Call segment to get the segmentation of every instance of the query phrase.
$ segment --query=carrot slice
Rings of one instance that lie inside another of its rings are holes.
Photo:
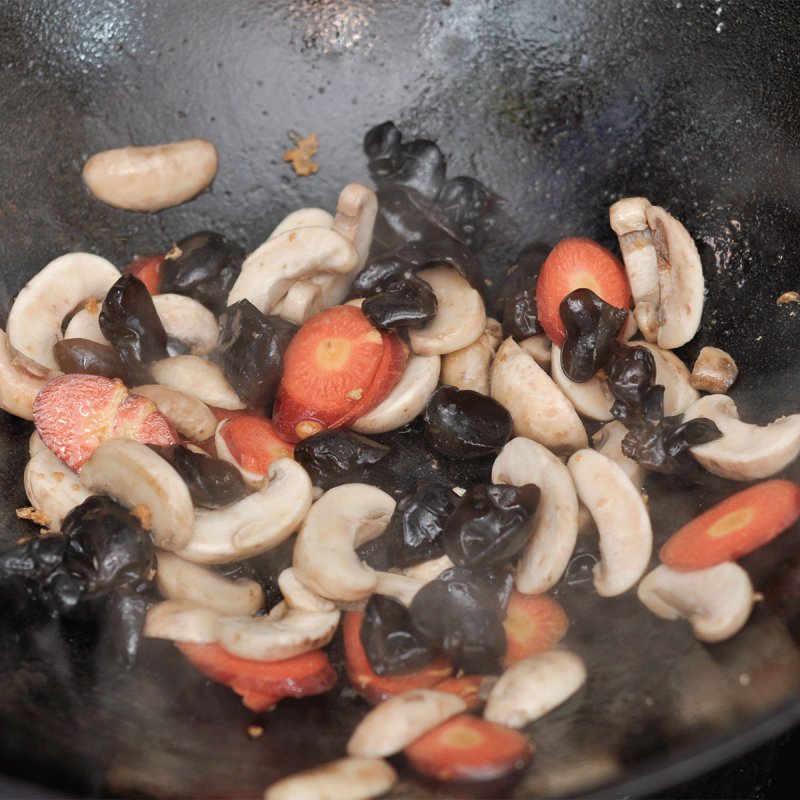
[[[234,410],[221,408],[212,406],[208,406],[219,422],[220,421],[241,416],[259,416],[259,411],[252,409],[238,409]]]
[[[254,711],[262,711],[272,706],[281,699],[287,697],[300,697],[328,692],[337,682],[336,673],[323,650],[316,650],[288,659],[271,662],[259,661],[240,658],[229,653],[216,643],[202,644],[176,642],[176,646],[197,669],[211,679],[227,685],[243,698],[244,705]]]
[[[688,571],[705,569],[724,562],[738,559],[770,541],[793,524],[800,516],[800,485],[791,481],[776,479],[754,485],[733,495],[692,520],[672,535],[660,550],[661,561],[671,568]]]
[[[372,704],[376,704],[388,698],[412,689],[432,688],[452,674],[452,662],[441,654],[422,669],[400,675],[382,676],[375,673],[371,666],[361,640],[360,632],[363,615],[363,611],[352,611],[345,613],[343,621],[343,631],[346,671],[353,688]]]
[[[453,717],[416,740],[403,751],[413,768],[424,775],[442,781],[480,781],[497,780],[522,769],[533,757],[533,747],[522,734],[505,726],[465,714]]]
[[[271,422],[267,418],[245,415],[240,415],[229,420],[221,429],[220,433],[233,457],[242,468],[260,475],[266,475],[269,465],[275,460],[285,457],[293,457],[294,445],[278,437]]]
[[[122,270],[133,275],[143,282],[151,295],[159,294],[161,281],[161,272],[164,262],[164,254],[154,254],[136,257]]]
[[[528,595],[513,591],[510,597],[505,618],[503,624],[506,632],[507,646],[505,661],[507,666],[525,658],[551,649],[564,637],[569,624],[567,616],[558,602],[546,595]]]
[[[467,704],[467,708],[471,710],[480,707],[485,701],[479,696],[480,688],[487,676],[481,675],[464,675],[459,677],[452,677],[445,680],[433,687],[438,691],[456,694],[462,698]]]
[[[559,347],[563,345],[565,332],[559,311],[560,304],[566,295],[577,288],[588,288],[608,303],[619,308],[629,309],[631,302],[631,289],[623,266],[613,254],[599,244],[587,238],[568,238],[559,242],[550,253],[541,268],[537,282],[536,293],[537,316],[548,337]]]

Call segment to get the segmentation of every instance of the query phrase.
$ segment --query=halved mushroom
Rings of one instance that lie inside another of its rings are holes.
[[[532,439],[557,452],[570,452],[587,446],[588,442],[586,431],[575,409],[561,390],[528,353],[510,337],[503,342],[493,361],[490,385],[492,397],[507,408],[512,417],[514,434]]]
[[[723,394],[728,391],[738,376],[738,368],[732,356],[719,348],[707,346],[702,348],[694,364],[691,375],[691,384],[695,389],[712,393],[718,393]]]
[[[525,658],[511,665],[498,679],[489,693],[484,711],[484,717],[488,720],[514,728],[521,728],[533,721],[542,717],[567,700],[585,683],[587,675],[585,664],[579,656],[566,650],[553,650]]]
[[[408,607],[415,596],[427,581],[420,578],[394,572],[377,571],[374,593],[392,596]]]
[[[212,608],[184,599],[168,599],[152,606],[148,609],[143,630],[143,636],[181,642],[188,642],[200,644],[209,644],[217,641],[217,627],[220,614]]]
[[[489,394],[490,365],[502,338],[502,325],[496,320],[487,317],[484,331],[476,341],[464,348],[447,354],[442,359],[441,377],[442,383],[454,386],[459,389],[476,391],[485,395]]]
[[[328,800],[370,800],[385,795],[397,781],[397,773],[385,760],[365,757],[347,757],[323,764],[280,780],[269,787],[264,794],[264,800]]]
[[[207,405],[229,410],[239,410],[246,407],[240,399],[225,377],[221,369],[216,365],[199,356],[191,355],[181,355],[162,359],[151,366],[151,373],[157,382],[189,395],[197,398]]]
[[[372,239],[373,230],[378,208],[377,196],[373,190],[361,184],[353,182],[346,185],[338,197],[336,213],[332,225],[332,229],[341,235],[353,245],[358,255],[358,259],[353,276],[363,267],[367,259]]]
[[[652,529],[648,513],[641,494],[621,468],[609,458],[593,450],[585,449],[574,453],[567,463],[580,499],[588,509],[598,529],[601,560],[594,566],[594,585],[599,595],[607,597],[620,595],[636,584],[646,570],[652,550]]]
[[[151,520],[150,530],[156,544],[164,549],[177,550],[185,546],[190,539],[195,515],[189,490],[178,472],[167,462],[146,445],[129,439],[109,439],[99,445],[82,467],[80,475],[82,483],[90,492],[110,495],[128,509],[139,507],[147,509]]]
[[[444,571],[453,567],[454,565],[451,559],[446,554],[437,558],[424,561],[404,568],[400,571],[402,575],[427,583],[436,578]]]
[[[578,499],[571,476],[564,464],[545,447],[529,439],[518,437],[508,442],[494,461],[491,478],[492,482],[520,486],[532,483],[540,487],[541,494],[534,520],[534,529],[518,563],[515,580],[518,591],[527,594],[538,594],[546,591],[556,584],[566,570],[575,547],[578,529]]]
[[[319,208],[311,207],[299,209],[289,214],[277,225],[268,238],[272,239],[287,232],[301,228],[314,227],[331,228],[333,224],[333,216],[327,211]]]
[[[168,336],[186,344],[193,355],[201,356],[210,353],[216,345],[220,328],[213,313],[194,298],[178,294],[166,293],[154,295],[152,299],[159,317]]]
[[[244,468],[236,459],[230,450],[222,432],[230,420],[224,419],[218,422],[214,435],[215,447],[217,457],[226,461],[236,467],[245,483],[248,488],[257,491],[265,484],[266,476]],[[287,450],[286,456],[291,458],[291,451]]]
[[[486,327],[486,317],[484,303],[480,295],[455,268],[441,266],[420,271],[417,276],[430,285],[438,303],[436,316],[420,329],[409,329],[409,342],[412,350],[419,355],[441,355],[453,352],[472,344],[480,337]]]
[[[373,486],[357,483],[351,483],[332,488],[313,504],[298,535],[293,554],[293,566],[298,579],[316,593],[335,601],[356,601],[368,596],[375,590],[377,575],[374,570],[359,560],[354,549],[379,536],[385,530],[396,504],[391,496]]]
[[[156,552],[157,563],[156,585],[163,596],[168,599],[189,601],[213,609],[223,615],[252,615],[263,607],[265,599],[264,591],[257,582],[246,578],[231,580],[206,568],[181,558],[175,554],[159,548]]]
[[[0,408],[20,418],[31,420],[33,401],[38,393],[50,379],[60,373],[36,362],[11,348],[5,332],[0,329]]]
[[[336,607],[332,601],[315,594],[299,580],[293,568],[289,567],[280,572],[277,580],[280,591],[288,608],[310,611],[333,611]]]
[[[277,661],[287,659],[322,647],[329,643],[337,629],[340,617],[340,611],[306,611],[290,609],[278,617],[266,616],[221,616],[217,625],[217,641],[226,651],[241,658],[263,661]]]
[[[619,465],[637,489],[641,489],[644,483],[646,473],[644,469],[638,462],[625,456],[622,451],[621,444],[628,431],[622,422],[618,420],[612,420],[601,427],[592,437],[593,448]]]
[[[92,298],[85,306],[74,313],[70,319],[64,331],[63,339],[80,338],[106,345],[110,344],[100,329],[99,318],[102,305]]]
[[[428,731],[467,709],[467,703],[457,694],[427,689],[414,689],[386,699],[366,714],[354,730],[347,743],[347,751],[349,755],[383,757],[396,754]]]
[[[401,427],[416,418],[424,409],[439,380],[441,359],[439,355],[423,356],[411,353],[399,381],[384,400],[377,406],[356,420],[351,426],[354,431],[365,434],[374,434],[383,433]]]
[[[194,442],[202,442],[213,436],[217,426],[217,419],[208,406],[196,397],[161,384],[147,384],[131,388],[131,393],[146,397],[154,402],[158,409],[184,438]]]
[[[301,325],[312,316],[322,309],[322,292],[320,287],[308,280],[299,280],[293,283],[282,300],[274,306],[271,313],[296,324]]]
[[[78,476],[43,444],[31,457],[24,470],[24,488],[31,506],[38,512],[42,523],[52,530],[60,530],[64,518],[71,510],[89,497],[91,493],[85,489]]]
[[[726,395],[714,394],[702,397],[690,406],[684,414],[684,422],[699,417],[706,417],[715,423],[723,435],[717,440],[690,448],[691,455],[709,472],[733,480],[754,480],[768,477],[778,472],[795,460],[800,453],[800,413],[782,417],[764,427],[740,421],[735,401]]]
[[[614,402],[614,398],[605,381],[596,375],[585,382],[580,383],[572,381],[564,372],[561,362],[561,350],[553,344],[552,351],[552,378],[558,386],[564,393],[579,414],[594,420],[605,421],[612,419],[611,408]]]
[[[718,642],[732,637],[743,627],[750,615],[754,601],[754,590],[747,572],[736,563],[726,562],[707,569],[687,572],[680,572],[663,565],[658,566],[641,581],[638,588],[638,597],[649,610],[660,617],[672,620],[680,618],[688,619],[695,637],[704,642]]]
[[[16,298],[9,313],[6,331],[10,345],[21,353],[45,367],[57,369],[57,364],[53,355],[53,346],[63,338],[61,330],[62,322],[68,313],[93,298],[102,301],[109,289],[120,277],[119,271],[107,260],[93,254],[78,252],[61,256],[50,262],[25,285]]]
[[[552,357],[552,342],[546,334],[542,333],[527,338],[519,342],[519,346],[526,352],[533,357],[535,361],[548,375],[551,371]]]
[[[664,385],[665,389],[664,398],[664,415],[670,416],[682,413],[694,402],[698,399],[699,393],[692,385],[690,372],[681,359],[670,351],[648,342],[632,342],[631,346],[642,347],[650,351],[654,358],[656,369],[655,382]]]

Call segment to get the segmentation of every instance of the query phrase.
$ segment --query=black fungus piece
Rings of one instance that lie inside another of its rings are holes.
[[[503,200],[477,179],[467,176],[460,176],[447,180],[440,190],[437,200],[438,204],[448,216],[458,227],[463,235],[465,243],[471,247],[480,248],[485,244],[488,232],[492,227],[497,214],[504,204]]]
[[[412,276],[389,284],[384,290],[365,299],[361,309],[366,317],[378,328],[384,330],[393,330],[410,327],[420,327],[433,318],[438,310],[437,299],[429,284],[417,277]]]
[[[219,314],[225,309],[228,294],[240,272],[245,254],[243,248],[220,233],[208,231],[202,231],[190,235],[180,240],[166,256],[162,267],[160,292],[165,293],[175,293],[189,296],[206,306],[215,314]]]
[[[119,378],[126,382],[127,370],[118,352],[114,347],[83,338],[72,338],[59,341],[53,346],[53,353],[59,368],[63,373],[79,373],[96,375],[111,378]]]
[[[386,178],[398,169],[400,157],[400,150],[402,142],[402,135],[392,121],[388,121],[370,129],[364,137],[363,148],[368,160],[368,167],[371,175],[376,182]]]
[[[172,445],[166,446],[148,445],[163,458],[177,471],[188,487],[193,503],[206,508],[223,508],[241,499],[248,494],[241,474],[235,466],[221,459],[195,452],[183,445]]]
[[[65,540],[63,536],[55,535],[48,535],[38,538],[34,538],[13,547],[0,553],[0,579],[23,579],[35,581],[41,581],[62,564],[65,545]]]
[[[275,316],[266,316],[245,298],[230,307],[220,316],[220,333],[213,359],[221,368],[226,378],[242,401],[250,408],[271,408],[283,373],[283,360],[285,352],[299,326]]]
[[[423,417],[425,438],[434,449],[450,457],[466,459],[498,452],[510,438],[513,426],[510,414],[502,405],[492,398],[471,390],[461,390],[445,385],[437,388],[427,403]]]
[[[536,284],[539,271],[551,249],[549,245],[537,240],[525,246],[520,253],[515,264],[509,269],[505,280],[496,298],[495,307],[502,315],[504,337],[511,336],[516,340],[524,339],[542,332],[538,319],[536,303]]]
[[[412,622],[422,638],[451,657],[459,668],[471,674],[497,673],[501,671],[500,661],[505,653],[507,645],[503,621],[503,613],[498,606],[495,594],[480,584],[464,580],[451,580],[447,581],[436,579],[423,586],[413,599],[410,608]]]
[[[385,179],[397,184],[405,186],[416,190],[428,198],[435,199],[444,183],[446,168],[445,159],[440,149],[434,142],[423,139],[415,139],[400,145],[396,158],[396,169],[390,174],[386,175]]]
[[[110,288],[104,300],[99,317],[99,325],[103,334],[117,351],[128,372],[129,379],[138,383],[151,382],[145,365],[167,357],[167,335],[157,312],[151,296],[144,283],[131,274],[125,274]]]
[[[618,343],[613,348],[612,356],[606,364],[607,384],[615,400],[611,409],[611,414],[629,427],[643,417],[646,397],[655,382],[656,367],[652,353],[644,347],[632,347]]]
[[[308,437],[297,444],[294,451],[294,459],[308,472],[313,484],[326,490],[344,483],[355,482],[358,477],[363,475],[368,467],[378,462],[390,453],[390,448],[362,436],[341,430],[329,429]]]
[[[419,483],[413,492],[402,497],[398,502],[385,532],[380,538],[388,542],[389,558],[393,566],[404,568],[445,554],[442,536],[445,524],[457,505],[459,498],[449,487],[428,483]]]
[[[105,640],[105,648],[113,657],[126,664],[132,664],[135,659],[148,608],[152,601],[143,593],[122,590],[111,594],[106,601],[101,629]]]
[[[370,664],[375,673],[379,675],[398,675],[422,668],[433,660],[437,652],[435,647],[423,640],[415,630],[409,611],[400,601],[390,596],[373,594],[367,603],[361,623],[360,634],[361,641]]]
[[[529,540],[533,530],[534,516],[540,497],[540,489],[534,484],[527,484],[519,487],[505,484],[479,484],[472,487],[464,494],[445,526],[443,534],[444,548],[455,565],[472,569],[497,565],[513,558]]]
[[[442,572],[437,579],[444,581],[462,581],[480,586],[492,594],[498,607],[504,616],[512,593],[514,589],[514,569],[512,563],[508,562],[485,568],[472,569],[458,566],[452,567]]]
[[[628,311],[607,303],[589,288],[578,288],[567,294],[560,304],[559,313],[565,329],[565,337],[561,353],[561,365],[565,374],[570,380],[580,383],[588,381],[611,358],[617,338],[624,325],[628,315]]]

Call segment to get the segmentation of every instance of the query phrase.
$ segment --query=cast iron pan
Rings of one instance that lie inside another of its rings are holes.
[[[796,57],[800,12],[789,4],[611,2],[357,2],[353,0],[221,3],[38,0],[0,5],[0,305],[3,315],[25,281],[52,258],[70,250],[90,250],[123,265],[134,253],[156,250],[197,229],[219,229],[252,250],[287,212],[307,204],[332,208],[339,189],[349,180],[368,180],[360,142],[369,126],[392,118],[407,135],[435,138],[448,156],[449,175],[473,174],[506,198],[509,218],[484,256],[486,271],[497,280],[525,241],[586,234],[614,247],[606,210],[620,196],[642,194],[672,210],[698,240],[709,288],[702,330],[682,355],[691,360],[701,345],[714,343],[733,353],[742,371],[734,394],[744,416],[764,422],[798,409],[797,307],[775,305],[780,293],[800,289],[800,95],[800,63]],[[365,708],[346,693],[282,704],[271,715],[251,716],[230,691],[201,679],[166,642],[146,642],[134,670],[125,673],[54,624],[34,626],[0,616],[0,769],[11,779],[6,794],[180,797],[255,797],[280,775],[342,755],[348,731]],[[708,769],[786,731],[800,719],[800,652],[797,647],[800,533],[796,528],[744,563],[766,598],[743,633],[723,645],[699,646],[681,624],[658,621],[629,596],[601,601],[586,582],[579,558],[558,593],[573,622],[567,643],[589,661],[590,682],[578,696],[532,728],[539,756],[511,795],[650,794]],[[88,197],[78,176],[87,155],[110,147],[176,140],[194,135],[216,142],[222,165],[211,192],[182,207],[150,216],[115,211]],[[2,414],[1,541],[9,543],[26,530],[13,511],[25,503],[21,482],[29,425]],[[657,545],[675,527],[732,489],[722,479],[695,486],[666,479],[652,495]],[[301,181],[280,161],[289,130],[319,133],[321,171]],[[395,488],[435,467],[413,433],[393,436]],[[488,476],[489,461],[465,466],[439,460],[438,473],[460,485]],[[396,795],[445,797],[449,790],[420,784],[405,771]],[[245,732],[254,720],[266,729],[257,740]]]

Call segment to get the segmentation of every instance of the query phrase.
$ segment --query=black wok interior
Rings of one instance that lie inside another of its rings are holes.
[[[218,229],[251,251],[290,210],[311,204],[333,209],[339,189],[350,180],[369,181],[361,141],[370,126],[392,118],[406,136],[435,138],[448,158],[448,175],[473,174],[505,198],[507,215],[481,261],[496,282],[525,242],[585,234],[615,248],[606,210],[620,196],[643,194],[681,219],[699,244],[708,288],[702,331],[681,353],[690,362],[702,345],[714,344],[733,353],[742,373],[733,393],[744,417],[761,422],[798,411],[800,304],[777,305],[777,296],[800,287],[800,60],[796,57],[800,11],[788,3],[538,0],[363,1],[299,0],[280,2],[6,0],[0,7],[0,307],[3,319],[24,282],[54,257],[74,249],[95,252],[122,266],[136,253],[159,251],[193,230]],[[578,696],[530,728],[539,755],[509,797],[656,793],[782,734],[800,721],[800,532],[796,527],[744,563],[765,598],[744,630],[731,641],[710,647],[696,643],[685,626],[651,617],[631,594],[602,601],[586,583],[579,559],[556,593],[573,622],[566,643],[586,656],[591,678]],[[124,672],[56,624],[5,618],[0,608],[0,772],[38,790],[86,796],[173,797],[260,797],[265,786],[282,775],[344,754],[344,742],[366,707],[343,690],[318,699],[285,702],[268,715],[247,713],[233,693],[193,672],[167,642],[147,641],[132,672]],[[81,165],[93,152],[129,144],[154,144],[194,136],[216,142],[221,166],[211,191],[183,206],[151,215],[117,211],[89,197],[80,180]],[[0,411],[0,544],[7,545],[31,528],[14,514],[26,502],[21,479],[31,426]],[[720,478],[696,484],[665,478],[650,486],[656,541],[736,487]],[[396,449],[391,468],[395,485],[435,472],[458,485],[486,478],[491,462],[434,464],[413,433],[385,437]],[[291,131],[320,135],[320,171],[300,180],[281,159]],[[447,797],[453,789],[421,783],[402,767],[396,796]],[[265,727],[260,739],[247,736],[252,721]],[[797,465],[785,473],[800,480]]]

